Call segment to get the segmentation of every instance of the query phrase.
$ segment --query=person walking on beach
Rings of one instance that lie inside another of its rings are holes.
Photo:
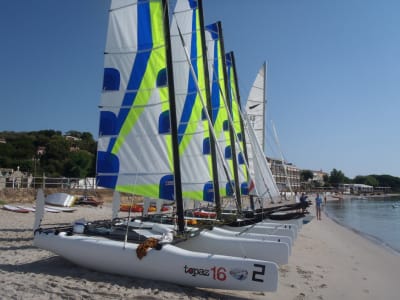
[[[317,193],[317,194],[315,199],[316,209],[317,220],[321,220],[321,210],[322,200],[321,196]]]
[[[301,208],[303,212],[305,212],[308,205],[307,204],[307,198],[308,196],[303,192],[301,195],[300,199],[299,199],[301,204]]]

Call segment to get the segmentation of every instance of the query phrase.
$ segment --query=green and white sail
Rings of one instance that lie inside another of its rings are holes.
[[[229,90],[229,95],[230,107],[233,120],[233,127],[234,131],[239,138],[241,144],[234,143],[235,147],[232,147],[232,155],[236,154],[236,158],[234,157],[232,158],[237,161],[237,180],[239,187],[241,195],[248,195],[249,185],[249,176],[245,161],[245,155],[244,151],[245,147],[245,138],[241,116],[240,100],[239,95],[237,83],[237,75],[236,73],[234,56],[233,52],[231,52],[226,54],[226,64],[228,80]]]
[[[174,167],[170,109],[170,94],[167,70],[167,49],[166,45],[164,1],[156,0],[145,1],[135,0],[113,0],[111,4],[105,53],[103,89],[100,106],[100,124],[97,159],[97,175],[98,185],[119,191],[154,198],[174,200]]]
[[[175,99],[177,108],[179,152],[182,178],[182,191],[184,199],[203,201],[214,201],[212,162],[210,147],[210,127],[204,115],[206,108],[203,103],[207,98],[208,78],[205,70],[206,66],[204,48],[204,35],[202,31],[202,12],[199,8],[200,1],[186,0],[177,0],[173,12],[170,29],[171,35],[172,59],[173,63],[175,87]],[[187,58],[186,51],[190,56],[190,63]]]
[[[221,22],[217,22],[206,26],[205,31],[207,50],[208,66],[210,82],[211,99],[212,107],[212,121],[214,130],[218,145],[217,145],[222,151],[224,157],[218,157],[217,161],[218,169],[218,173],[219,189],[221,197],[232,196],[234,192],[233,188],[234,184],[234,167],[232,157],[228,154],[230,153],[231,143],[229,127],[228,107],[226,105],[228,90],[225,68],[225,61],[222,36]],[[224,165],[228,165],[228,174],[225,173]]]

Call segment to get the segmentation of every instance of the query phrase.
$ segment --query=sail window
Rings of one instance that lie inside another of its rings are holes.
[[[244,195],[248,195],[249,191],[248,187],[248,183],[247,182],[243,182],[241,185],[241,194]]]
[[[224,120],[223,125],[223,131],[229,131],[229,124],[228,120]]]
[[[226,185],[226,195],[229,196],[233,196],[234,181],[229,182],[231,183],[228,182]]]
[[[115,188],[118,177],[119,167],[119,161],[118,157],[113,154],[109,152],[97,151],[97,183],[99,186],[111,188]],[[108,175],[102,175],[106,173]]]
[[[108,91],[114,91],[119,90],[120,84],[120,74],[118,70],[114,68],[106,68],[104,69],[103,86],[103,90]]]
[[[212,202],[214,202],[214,192],[213,183],[210,181],[204,185],[203,192],[203,201]]]
[[[157,76],[157,78],[156,83],[157,87],[162,87],[167,86],[168,82],[167,81],[167,71],[165,67],[164,69],[160,70]]]
[[[117,123],[117,119],[116,115],[112,112],[108,111],[101,111],[100,116],[99,134],[100,136],[107,135],[116,135],[118,132]]]
[[[245,164],[244,157],[242,153],[240,152],[238,155],[238,164],[243,165]]]
[[[232,159],[232,150],[231,146],[226,146],[225,148],[225,152],[224,156],[225,154],[225,159]]]
[[[170,200],[174,200],[174,180],[173,175],[165,175],[160,179],[160,183],[159,198],[161,199]]]
[[[238,132],[240,133],[237,133],[238,140],[241,141],[242,141],[242,133]]]
[[[203,155],[209,155],[211,153],[210,138],[208,137],[203,140]]]
[[[170,123],[170,117],[169,110],[162,112],[159,117],[158,130],[159,134],[168,134],[171,132]]]
[[[202,111],[201,120],[203,121],[207,120],[207,116],[206,111],[203,107]]]

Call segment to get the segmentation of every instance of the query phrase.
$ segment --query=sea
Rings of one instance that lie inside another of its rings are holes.
[[[370,198],[356,197],[339,201],[328,201],[324,208],[327,215],[332,219],[342,225],[349,228],[371,240],[395,252],[400,255],[400,196],[394,197],[368,197]]]

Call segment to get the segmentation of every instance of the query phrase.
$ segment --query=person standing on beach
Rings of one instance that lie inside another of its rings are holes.
[[[315,200],[316,206],[316,210],[317,220],[321,220],[321,210],[322,200],[321,196],[317,193]]]

